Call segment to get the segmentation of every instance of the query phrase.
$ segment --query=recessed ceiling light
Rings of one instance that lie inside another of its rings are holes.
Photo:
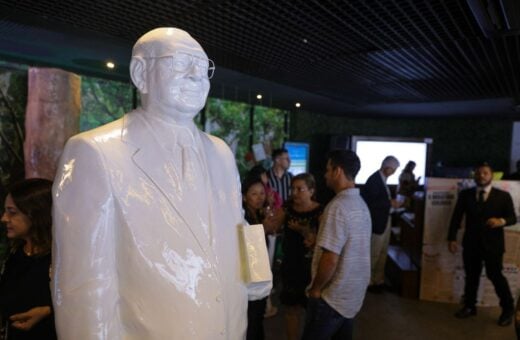
[[[305,38],[304,39],[303,37],[302,42],[306,44],[308,43],[308,40]]]
[[[301,103],[297,102],[296,101],[295,106],[296,108],[300,108],[301,107]]]
[[[110,69],[114,69],[115,68],[115,64],[112,62],[110,61],[106,63],[106,67]]]
[[[261,98],[262,100],[262,95],[261,94],[257,94],[256,98],[260,100]]]

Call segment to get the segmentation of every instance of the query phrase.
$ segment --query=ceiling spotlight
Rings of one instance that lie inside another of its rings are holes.
[[[301,103],[297,102],[296,101],[295,106],[296,108],[300,108],[301,107]]]
[[[110,69],[114,69],[115,68],[115,64],[112,62],[110,61],[106,63],[106,67]]]
[[[259,100],[263,99],[262,98],[262,95],[261,94],[257,94],[256,98]]]
[[[308,43],[308,40],[305,38],[304,39],[303,37],[302,42],[306,44]]]

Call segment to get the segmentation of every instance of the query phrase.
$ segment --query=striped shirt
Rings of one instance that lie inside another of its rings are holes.
[[[278,192],[284,203],[288,199],[290,195],[291,181],[293,176],[289,171],[285,171],[281,178],[277,177],[272,167],[268,172],[269,183],[271,188],[275,191]]]
[[[370,278],[370,266],[371,220],[369,211],[357,188],[340,191],[327,206],[324,213],[317,237],[315,252],[312,263],[312,279],[316,276],[317,269],[323,248],[339,255],[338,263],[335,272],[327,285],[322,291],[321,296],[333,309],[346,318],[353,318],[359,311],[362,305]]]

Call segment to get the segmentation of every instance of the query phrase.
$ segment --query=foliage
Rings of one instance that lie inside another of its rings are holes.
[[[24,178],[23,147],[24,124],[25,110],[24,106],[27,99],[27,75],[26,71],[21,71],[4,68],[0,68],[0,176],[1,185],[0,196],[0,201],[3,206],[7,187],[14,182]],[[0,233],[0,260],[6,255],[7,245],[7,241],[3,229]]]
[[[25,108],[25,104],[27,100],[27,73],[20,71],[4,69],[0,69],[0,134],[1,138],[0,165],[0,178],[2,186],[5,187],[15,181],[24,178],[23,149],[23,145]]]
[[[119,118],[132,109],[132,97],[133,89],[131,84],[89,77],[82,76],[82,83],[81,87],[82,93],[82,109],[80,117],[80,130],[85,131],[106,124]]]
[[[247,104],[214,98],[210,98],[207,102],[205,131],[221,138],[229,145],[234,154],[240,174],[243,176],[252,165],[245,158],[250,151],[249,138],[253,133],[253,144],[262,143],[266,151],[268,156],[272,148],[280,147],[283,142],[284,136],[283,131],[284,111],[265,107],[257,106],[253,108],[254,115],[253,124],[253,131],[250,131],[250,114],[251,106]]]
[[[248,141],[249,137],[249,108],[248,104],[235,102],[214,98],[209,98],[206,107],[206,122],[204,130],[210,134],[214,135],[223,139],[230,147],[235,156],[238,168],[241,173],[247,170],[245,156],[249,149]]]
[[[255,106],[254,125],[254,134],[253,143],[262,143],[268,156],[270,155],[273,149],[282,147],[285,138],[284,129],[284,118],[286,111],[278,109],[259,106]]]

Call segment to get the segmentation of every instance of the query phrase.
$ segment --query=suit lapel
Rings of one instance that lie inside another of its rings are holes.
[[[495,199],[496,191],[493,187],[490,190],[490,191],[487,198],[486,202],[491,202]]]
[[[492,187],[484,204],[484,208],[486,212],[495,210],[496,208],[494,204],[495,201],[497,197],[497,191],[496,189]]]
[[[477,196],[477,187],[471,188],[470,199],[471,204],[475,206],[478,205]]]
[[[157,132],[152,130],[151,127],[142,116],[144,113],[135,111],[125,116],[125,132],[123,137],[123,141],[134,146],[135,150],[132,156],[132,161],[148,180],[151,181],[159,192],[166,197],[171,207],[177,214],[197,241],[202,251],[208,256],[212,253],[210,241],[203,228],[202,223],[197,212],[197,202],[190,202],[185,198],[186,194],[186,189],[182,182],[180,175],[174,166],[171,153],[164,149],[157,139]]]

